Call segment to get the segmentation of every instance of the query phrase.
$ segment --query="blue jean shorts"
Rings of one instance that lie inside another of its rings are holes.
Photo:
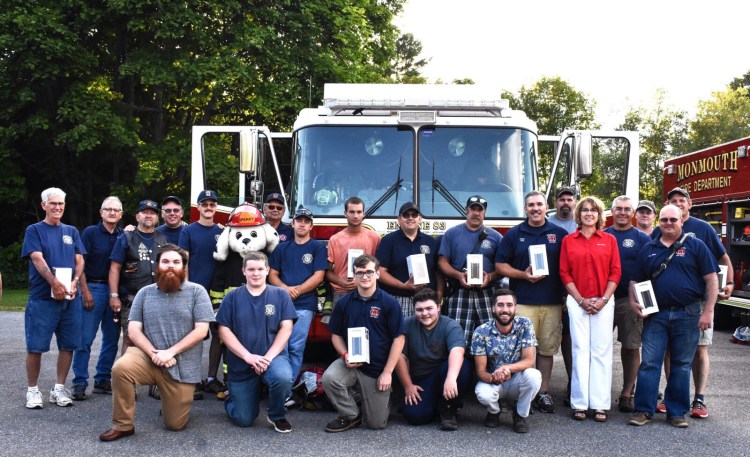
[[[82,303],[79,293],[73,300],[57,301],[50,299],[29,300],[25,312],[25,331],[27,352],[42,353],[49,351],[52,335],[56,336],[58,350],[65,351],[73,351],[81,349]]]

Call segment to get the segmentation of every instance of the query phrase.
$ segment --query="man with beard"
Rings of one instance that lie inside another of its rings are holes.
[[[517,315],[531,319],[538,341],[536,356],[536,366],[542,374],[542,384],[534,406],[544,413],[553,413],[555,409],[553,400],[548,391],[553,367],[553,357],[559,350],[561,339],[561,328],[563,287],[559,271],[560,251],[563,238],[568,234],[564,229],[549,222],[545,216],[547,208],[544,194],[538,191],[531,191],[525,195],[525,208],[527,219],[520,224],[510,229],[502,239],[495,260],[498,274],[509,278],[511,288],[518,296]],[[533,274],[530,262],[529,248],[534,245],[543,245],[546,253],[549,274],[542,276]]]
[[[266,218],[266,220],[277,232],[281,243],[294,239],[294,231],[292,226],[283,223],[282,220],[285,212],[285,208],[283,196],[279,193],[271,193],[266,197],[263,209],[263,213]]]
[[[99,435],[100,441],[112,441],[134,434],[135,398],[135,384],[157,385],[161,393],[161,412],[165,426],[171,430],[177,431],[186,428],[192,404],[195,385],[201,379],[202,340],[207,335],[209,323],[214,320],[210,300],[204,288],[186,280],[187,253],[173,244],[167,244],[160,249],[157,255],[156,283],[142,288],[135,297],[130,314],[129,333],[134,345],[114,364],[112,376],[113,397],[112,428]]]
[[[450,293],[446,293],[448,316],[455,320],[463,329],[465,342],[467,346],[471,340],[474,329],[483,322],[491,318],[493,284],[498,277],[495,271],[495,256],[502,237],[497,231],[483,225],[488,203],[481,195],[473,195],[466,201],[466,222],[447,230],[440,243],[438,263],[450,286]],[[483,282],[480,286],[467,284],[467,254],[481,254],[483,258],[482,272]]]
[[[516,401],[513,413],[513,430],[517,433],[527,433],[529,429],[527,420],[532,400],[539,390],[541,383],[541,373],[534,368],[537,342],[531,321],[524,317],[516,317],[516,298],[514,293],[507,289],[499,289],[494,293],[493,319],[477,328],[473,335],[471,346],[471,353],[475,358],[476,373],[479,380],[475,389],[479,402],[487,407],[488,412],[484,421],[484,426],[494,428],[500,426],[500,399],[508,399]]]

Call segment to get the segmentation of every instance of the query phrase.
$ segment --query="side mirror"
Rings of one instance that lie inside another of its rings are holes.
[[[577,178],[585,178],[591,176],[593,171],[592,164],[592,137],[590,133],[581,133],[576,135],[575,142],[575,153],[577,174]]]
[[[257,171],[259,159],[258,140],[259,135],[257,129],[247,129],[239,131],[240,145],[239,153],[240,165],[240,172],[245,173],[253,173]]]

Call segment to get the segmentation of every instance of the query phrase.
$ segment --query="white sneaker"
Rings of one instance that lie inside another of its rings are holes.
[[[38,390],[35,391],[27,391],[26,396],[26,408],[33,409],[42,409],[44,404],[43,403],[42,393]]]
[[[55,403],[59,406],[64,407],[71,406],[73,405],[73,401],[71,397],[71,392],[67,388],[64,387],[60,388],[55,388],[50,391],[49,403]]]

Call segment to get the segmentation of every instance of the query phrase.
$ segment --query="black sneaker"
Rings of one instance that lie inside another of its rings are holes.
[[[555,413],[555,408],[553,400],[550,394],[546,392],[538,394],[534,400],[534,406],[540,411],[544,413]]]
[[[485,427],[492,428],[496,428],[500,426],[500,413],[492,413],[488,412],[483,422]]]
[[[99,394],[107,394],[111,395],[112,393],[111,380],[102,380],[100,381],[95,381],[94,386],[93,392]]]
[[[267,417],[267,420],[274,428],[276,432],[283,433],[288,433],[292,431],[292,427],[290,423],[284,418],[279,419],[274,421]]]
[[[618,403],[618,410],[621,412],[630,413],[634,412],[634,408],[633,397],[620,396]]]
[[[197,387],[201,384],[197,383],[195,388],[193,396],[193,400],[196,401],[205,399],[204,398],[204,394],[202,390]]]
[[[529,426],[526,418],[522,417],[514,410],[513,415],[513,431],[517,433],[529,433]]]
[[[443,404],[440,408],[440,414],[441,430],[448,431],[454,431],[458,429],[457,413],[455,405],[449,404]]]
[[[325,428],[325,432],[332,432],[332,433],[345,431],[349,429],[357,427],[361,425],[361,415],[354,418],[346,418],[339,416],[334,420],[328,423]]]
[[[73,385],[72,394],[72,399],[77,401],[81,401],[86,399],[87,398],[86,391],[86,386],[82,385]]]
[[[210,381],[204,381],[202,385],[204,391],[210,393],[217,394],[226,390],[226,386],[222,382],[217,379],[213,379]]]

